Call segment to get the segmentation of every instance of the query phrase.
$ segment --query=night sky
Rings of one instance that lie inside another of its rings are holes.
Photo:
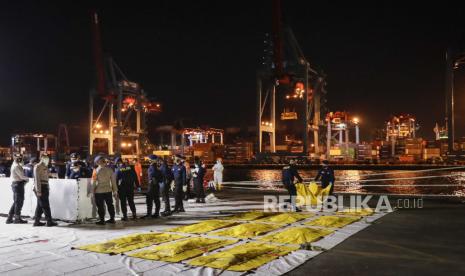
[[[141,83],[150,96],[162,102],[165,111],[151,122],[150,128],[182,118],[194,118],[196,122],[214,127],[253,125],[255,121],[255,76],[263,50],[263,37],[271,28],[271,1],[153,1],[151,6],[110,5],[98,7],[102,23],[104,51],[112,55],[129,79]],[[307,58],[313,66],[323,69],[327,75],[328,103],[330,110],[347,110],[359,115],[362,122],[362,138],[369,139],[375,127],[381,127],[390,114],[402,112],[416,115],[421,126],[420,135],[432,138],[434,123],[444,121],[444,59],[446,46],[458,44],[463,40],[465,12],[463,8],[445,3],[406,6],[405,1],[384,5],[374,1],[370,4],[323,3],[314,1],[289,1],[283,0],[284,22],[291,26]],[[93,83],[92,38],[89,13],[90,6],[79,6],[63,2],[33,3],[4,3],[0,11],[0,112],[1,116],[0,145],[8,145],[10,134],[16,131],[46,131],[56,133],[59,123],[66,123],[71,129],[84,131],[87,120],[88,92]],[[460,103],[465,97],[457,97],[457,132],[464,136],[465,108]],[[464,69],[457,71],[456,93],[465,92]]]

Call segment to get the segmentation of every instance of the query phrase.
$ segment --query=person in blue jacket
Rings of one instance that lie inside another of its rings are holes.
[[[298,182],[302,182],[303,180],[300,176],[295,165],[295,160],[291,159],[286,166],[283,167],[282,172],[282,182],[284,186],[288,192],[290,197],[290,201],[292,210],[294,210],[298,212],[302,211],[301,210],[295,206],[295,198],[297,195],[297,191],[294,182],[297,178]]]
[[[72,153],[70,156],[70,161],[68,161],[66,165],[66,169],[65,178],[68,179],[76,179],[88,177],[87,165],[80,159],[80,155],[76,153]]]
[[[128,163],[123,161],[120,157],[115,159],[116,166],[116,170],[115,172],[116,176],[116,180],[118,188],[118,194],[121,204],[121,209],[123,216],[122,221],[128,221],[127,212],[127,204],[128,204],[132,213],[133,220],[137,218],[136,211],[136,207],[134,201],[134,190],[141,188],[135,170]]]
[[[24,171],[24,175],[29,178],[33,178],[34,177],[33,173],[33,169],[34,167],[38,162],[37,163],[37,158],[33,157],[32,157],[27,164],[23,166]]]
[[[164,159],[160,158],[159,158],[158,162],[158,166],[160,171],[162,175],[162,181],[160,184],[160,191],[162,198],[164,202],[164,211],[160,214],[163,216],[169,216],[172,214],[170,206],[170,199],[169,194],[170,190],[170,186],[173,179],[173,175],[171,170],[167,163]]]
[[[184,198],[183,186],[187,184],[186,179],[186,170],[183,164],[182,163],[182,157],[178,155],[176,155],[174,160],[174,164],[172,168],[173,177],[174,181],[174,188],[175,206],[173,212],[185,212],[183,205],[183,196]]]
[[[160,208],[161,204],[160,203],[160,187],[159,183],[162,182],[162,174],[157,165],[158,157],[155,155],[148,156],[150,164],[148,171],[148,188],[146,196],[147,214],[143,218],[159,218]],[[152,214],[153,203],[155,203],[155,212]]]
[[[321,179],[321,186],[323,189],[332,184],[329,194],[333,194],[334,184],[335,180],[334,171],[329,165],[329,161],[327,160],[323,160],[322,162],[322,166],[319,170],[315,178],[315,182]]]

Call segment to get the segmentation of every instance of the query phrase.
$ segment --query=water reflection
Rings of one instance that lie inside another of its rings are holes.
[[[360,193],[412,194],[425,194],[465,196],[465,172],[457,171],[420,171],[416,172],[408,171],[381,171],[359,170],[335,170],[336,184],[335,191],[341,192]],[[228,168],[225,170],[224,181],[260,181],[260,188],[274,190],[281,186],[281,170],[277,169],[260,169]],[[299,172],[304,179],[308,181],[314,178],[317,172],[316,170],[299,170]]]
[[[339,192],[362,193],[366,192],[361,185],[360,181],[361,179],[360,175],[362,171],[356,170],[344,170],[346,171],[342,171],[344,176],[343,180],[338,182],[339,185],[344,185],[342,186],[335,186],[335,191]]]

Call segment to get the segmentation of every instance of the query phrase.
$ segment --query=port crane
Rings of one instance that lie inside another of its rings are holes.
[[[321,114],[325,104],[326,84],[325,75],[313,68],[303,53],[291,28],[282,24],[281,15],[281,0],[273,0],[273,16],[272,33],[266,35],[264,40],[265,46],[263,60],[257,75],[257,118],[258,154],[275,154],[279,152],[288,155],[295,155],[308,156],[310,149],[310,133],[313,133],[312,152],[317,155],[321,153],[320,142],[321,137],[319,131],[323,124]],[[267,136],[269,140],[269,149],[264,147]],[[281,114],[277,114],[277,109],[282,110]]]
[[[140,84],[129,80],[111,56],[103,55],[99,18],[97,12],[93,11],[91,14],[92,18],[94,61],[96,66],[96,89],[91,90],[89,96],[89,154],[92,155],[103,152],[109,155],[120,155],[125,158],[138,158],[154,149],[147,137],[146,116],[149,114],[155,114],[161,112],[161,104],[151,100],[142,88]]]

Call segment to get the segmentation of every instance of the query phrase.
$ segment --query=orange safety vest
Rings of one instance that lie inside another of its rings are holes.
[[[140,162],[136,162],[134,165],[134,169],[137,175],[139,183],[140,183],[141,186],[142,184],[142,177],[143,173],[142,166]]]

